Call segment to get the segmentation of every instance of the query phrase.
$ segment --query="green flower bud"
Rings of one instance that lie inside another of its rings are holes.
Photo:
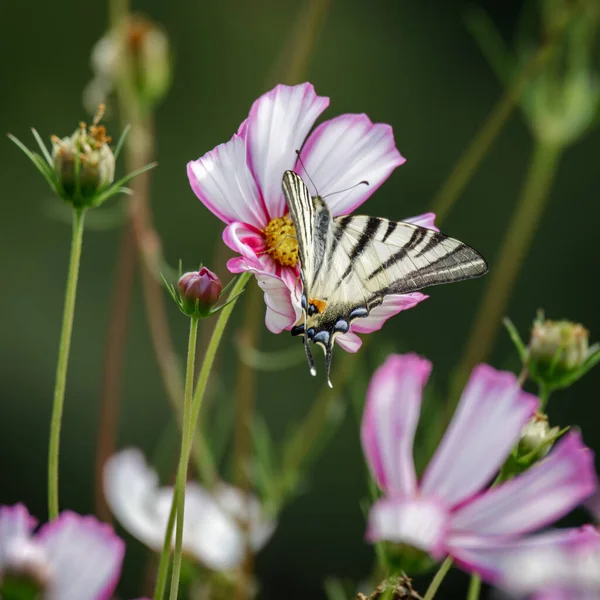
[[[589,333],[582,325],[566,321],[555,321],[538,319],[534,322],[528,352],[528,365],[530,373],[533,379],[546,385],[551,389],[563,386],[563,382],[569,380],[571,375],[577,372],[586,362],[590,354],[589,343]]]
[[[357,596],[357,600],[422,600],[422,598],[413,588],[411,579],[405,575],[397,577],[391,577],[380,584],[372,594],[367,597],[360,592]]]
[[[518,456],[523,457],[529,456],[538,460],[546,455],[559,435],[560,429],[559,427],[550,428],[547,416],[541,413],[536,413],[532,419],[526,424],[522,431],[517,451]]]
[[[558,389],[568,387],[584,375],[600,361],[600,344],[589,345],[589,333],[582,325],[564,320],[555,322],[544,318],[543,312],[540,311],[533,325],[529,345],[525,345],[514,325],[506,318],[504,322],[517,349],[529,376],[548,392]]]
[[[168,39],[163,29],[148,18],[141,15],[131,15],[126,22],[124,30],[112,30],[105,34],[95,45],[92,51],[91,60],[94,77],[84,92],[84,104],[90,109],[107,100],[107,96],[115,89],[122,74],[122,67],[126,59],[131,69],[131,79],[141,105],[149,110],[162,99],[169,88],[171,80],[171,55]]]
[[[107,136],[105,127],[99,124],[104,112],[104,104],[100,106],[90,127],[82,122],[77,130],[69,137],[61,138],[52,135],[52,152],[48,150],[41,137],[34,128],[32,132],[42,154],[30,150],[17,138],[9,133],[8,136],[29,159],[36,168],[40,172],[55,194],[72,205],[75,209],[80,210],[99,206],[109,198],[122,193],[132,193],[125,185],[138,175],[156,166],[156,162],[146,165],[126,175],[114,182],[116,160],[125,140],[128,129],[124,130],[113,153],[109,145],[111,138]]]
[[[576,16],[571,19],[555,52],[540,71],[532,80],[524,96],[525,109],[530,118],[531,126],[537,138],[552,145],[565,146],[574,142],[583,135],[595,121],[600,100],[600,87],[598,83],[598,74],[594,64],[593,54],[600,16],[598,6],[593,2],[588,2],[586,7]],[[572,3],[565,0],[545,0],[542,4],[542,14],[546,35],[551,36],[572,9]]]
[[[55,136],[51,137],[53,146],[52,158],[59,184],[63,191],[64,197],[77,206],[86,206],[93,205],[93,199],[113,183],[115,172],[115,158],[112,151],[108,145],[111,139],[106,133],[105,127],[98,124],[105,108],[101,105],[91,126],[87,127],[83,121],[71,137],[59,138]]]

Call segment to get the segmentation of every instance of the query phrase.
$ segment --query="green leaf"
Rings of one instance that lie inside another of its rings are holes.
[[[115,161],[116,162],[121,151],[123,147],[127,136],[131,128],[129,123],[124,129],[120,136],[114,149],[113,154]]]
[[[467,28],[479,46],[479,48],[500,81],[505,86],[509,86],[515,72],[515,60],[507,47],[498,30],[491,19],[485,11],[477,5],[468,9],[465,15],[465,23]]]
[[[43,141],[41,137],[35,128],[32,128],[31,131],[41,150],[43,155],[47,162],[49,166],[53,171],[54,165],[51,155]]]
[[[527,362],[528,355],[528,351],[527,347],[521,338],[516,328],[512,322],[508,317],[503,318],[503,323],[508,332],[511,339],[516,348],[523,363]]]

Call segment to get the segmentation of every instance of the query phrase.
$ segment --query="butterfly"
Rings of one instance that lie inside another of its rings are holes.
[[[354,319],[365,318],[391,294],[403,294],[416,291],[429,286],[483,276],[489,270],[486,261],[476,250],[457,240],[435,231],[409,223],[370,216],[347,215],[334,218],[321,196],[312,196],[307,186],[298,174],[288,170],[283,174],[282,187],[296,232],[302,288],[301,306],[304,314],[291,330],[292,335],[302,335],[311,374],[317,375],[308,341],[317,344],[324,349],[327,381],[331,388],[330,373],[333,344],[336,336],[348,332]]]

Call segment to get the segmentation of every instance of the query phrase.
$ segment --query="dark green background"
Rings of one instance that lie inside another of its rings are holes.
[[[435,192],[503,90],[462,23],[466,3],[340,0],[333,4],[307,74],[319,94],[332,97],[325,119],[346,112],[365,112],[375,121],[393,124],[398,148],[408,160],[364,207],[368,213],[399,219],[428,210]],[[229,138],[262,92],[302,4],[288,0],[196,2],[146,0],[133,5],[166,25],[176,56],[173,88],[157,112],[158,169],[152,173],[152,206],[167,258],[174,265],[180,257],[188,267],[211,259],[223,225],[198,202],[188,185],[184,165]],[[0,298],[0,390],[0,503],[25,502],[34,514],[45,520],[47,439],[69,240],[69,227],[48,217],[49,189],[20,152],[6,139],[0,146],[2,212],[0,218],[0,268],[3,289]],[[0,131],[10,132],[32,144],[28,127],[35,126],[43,136],[69,134],[84,115],[80,92],[90,78],[89,49],[105,30],[108,8],[101,2],[58,2],[3,3],[1,10],[0,63]],[[364,522],[358,503],[367,493],[355,418],[349,410],[346,421],[310,474],[310,488],[284,511],[275,537],[259,558],[257,568],[263,582],[263,598],[319,598],[326,574],[361,580],[369,574],[373,551],[363,540]],[[551,318],[565,317],[585,323],[594,338],[600,331],[597,295],[599,262],[598,241],[599,137],[595,131],[566,152],[532,249],[523,266],[507,312],[523,332],[541,306]],[[86,232],[67,391],[61,459],[61,505],[84,513],[92,510],[94,452],[102,356],[120,230]],[[527,168],[533,142],[519,112],[510,121],[442,229],[478,248],[495,267],[495,258]],[[485,282],[479,280],[434,289],[424,304],[391,320],[371,341],[371,349],[385,344],[422,353],[433,361],[436,382],[443,391],[463,346]],[[119,444],[140,446],[152,456],[170,415],[149,344],[141,295],[137,286],[129,337]],[[259,376],[257,403],[273,431],[280,432],[304,414],[324,380],[311,379],[304,364],[288,371]],[[559,424],[580,423],[588,445],[598,448],[598,391],[600,371],[553,399],[550,419]],[[127,598],[139,594],[143,551],[138,543],[130,539],[121,595]],[[521,4],[486,1],[484,5],[506,34],[510,32]],[[180,352],[185,348],[187,321],[170,305],[172,327]],[[229,337],[223,349],[222,370],[230,382],[235,376],[235,357]],[[287,335],[276,337],[262,329],[262,347],[286,350],[293,343]],[[511,347],[502,333],[491,363],[505,366]],[[230,391],[213,401],[224,405],[234,402]],[[211,264],[212,269],[224,275],[225,264]],[[449,587],[445,598],[456,597]]]

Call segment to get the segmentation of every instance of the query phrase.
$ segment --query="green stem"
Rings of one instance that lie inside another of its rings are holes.
[[[481,579],[476,575],[472,575],[468,589],[467,600],[479,600],[480,593],[481,587]]]
[[[85,209],[74,208],[71,246],[69,267],[68,271],[57,367],[56,374],[50,434],[48,466],[48,505],[49,519],[52,520],[58,516],[59,508],[58,482],[59,474],[59,463],[60,435],[69,355],[72,331],[82,244]]]
[[[198,318],[191,318],[190,322],[185,387],[182,435],[181,451],[175,490],[172,504],[177,506],[177,515],[175,545],[170,594],[170,600],[177,600],[182,558],[183,530],[184,522],[185,492],[189,459],[193,436],[193,430],[192,409],[195,355],[198,327]]]
[[[429,586],[423,599],[424,600],[433,600],[442,582],[452,566],[453,562],[452,558],[448,556],[439,568]]]
[[[234,301],[221,310],[205,354],[195,391],[192,395],[193,385],[194,357],[197,333],[197,321],[193,319],[190,329],[186,375],[186,386],[183,427],[181,453],[175,490],[173,496],[170,519],[170,527],[168,526],[160,560],[157,584],[154,596],[154,600],[162,600],[168,569],[168,558],[173,527],[171,521],[177,512],[177,524],[174,556],[170,595],[171,600],[175,600],[177,596],[181,566],[181,558],[186,477],[192,446],[192,442],[209,377],[224,330],[237,301]],[[250,278],[250,273],[243,273],[230,291],[229,299],[239,294],[244,288]]]
[[[470,181],[477,168],[498,135],[520,99],[524,91],[533,78],[553,55],[555,49],[561,42],[564,32],[572,21],[585,6],[585,2],[573,3],[569,10],[565,10],[560,21],[556,23],[554,30],[548,33],[545,41],[516,76],[511,84],[492,110],[488,118],[476,134],[462,155],[449,176],[442,185],[435,197],[432,204],[432,210],[436,215],[436,224],[440,224],[450,211],[456,201]]]
[[[451,397],[455,399],[462,388],[473,366],[487,357],[492,349],[499,328],[520,269],[529,249],[543,212],[561,153],[561,147],[543,142],[537,141],[520,199],[504,238],[500,251],[491,272],[484,295],[474,321],[462,361],[457,369]]]
[[[539,412],[543,413],[547,405],[551,392],[550,387],[543,382],[539,384],[538,392],[538,396],[540,400],[540,404],[538,410]]]
[[[211,370],[221,338],[230,316],[237,302],[236,301],[229,304],[219,312],[219,317],[209,342],[200,372],[193,399],[192,416],[192,423],[196,426]],[[245,287],[251,276],[248,272],[242,274],[232,288],[229,294],[229,299],[239,294]]]
[[[162,600],[166,586],[167,579],[168,575],[169,561],[175,523],[177,512],[177,501],[178,491],[175,487],[167,525],[164,542],[159,561],[155,591],[153,596],[154,600]]]

